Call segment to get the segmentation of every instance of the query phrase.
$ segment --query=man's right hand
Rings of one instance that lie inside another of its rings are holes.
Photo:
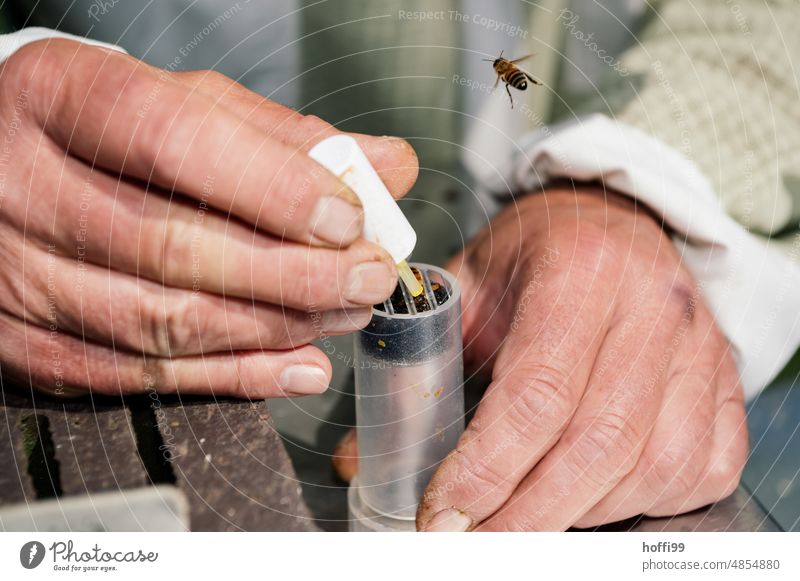
[[[316,337],[347,333],[367,324],[371,305],[388,298],[397,282],[393,261],[382,249],[361,239],[362,213],[354,194],[304,153],[318,141],[336,132],[330,125],[264,99],[215,72],[169,73],[114,51],[60,39],[40,41],[21,48],[1,65],[0,80],[0,231],[3,240],[0,261],[0,366],[4,380],[15,379],[56,394],[161,392],[208,393],[256,398],[317,393],[326,389],[332,368],[324,353],[307,343]],[[395,197],[403,196],[417,177],[417,160],[410,146],[400,139],[356,136]]]

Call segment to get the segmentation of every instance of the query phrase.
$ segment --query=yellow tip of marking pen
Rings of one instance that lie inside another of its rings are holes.
[[[406,261],[414,249],[417,238],[414,230],[385,186],[354,138],[342,133],[323,140],[309,151],[309,156],[342,180],[360,198],[364,211],[364,222],[363,235],[365,239],[381,246],[390,254],[396,264],[399,276],[414,297],[421,295],[425,291]]]
[[[397,268],[400,279],[404,282],[412,296],[412,297],[416,297],[420,295],[424,292],[423,286],[416,277],[407,262],[404,260],[397,264]]]

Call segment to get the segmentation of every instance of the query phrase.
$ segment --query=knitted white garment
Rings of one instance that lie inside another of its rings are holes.
[[[800,33],[800,6],[794,1],[738,0],[734,3],[713,0],[664,2],[657,17],[637,37],[640,42],[627,52],[622,62],[641,83],[634,95],[619,85],[609,88],[605,98],[618,103],[616,118],[657,137],[691,159],[708,178],[724,210],[747,229],[767,236],[797,225],[800,214]],[[798,260],[797,248],[792,259]]]
[[[709,180],[723,210],[751,233],[762,236],[761,241],[769,250],[757,255],[743,249],[752,245],[745,241],[728,250],[727,263],[748,260],[746,276],[737,276],[735,270],[717,272],[710,299],[722,328],[738,349],[740,370],[748,395],[752,396],[788,361],[800,342],[800,291],[798,269],[774,257],[777,252],[796,264],[800,263],[800,235],[797,228],[800,217],[800,52],[800,7],[792,0],[739,0],[733,3],[714,0],[668,1],[639,38],[641,43],[627,52],[624,64],[643,81],[637,95],[621,107],[616,118],[648,132],[690,158]],[[685,244],[684,259],[702,263],[706,274],[723,266],[711,260],[711,251]],[[778,233],[788,234],[779,242],[766,237]],[[739,312],[723,304],[731,301]],[[755,293],[756,284],[764,290]]]

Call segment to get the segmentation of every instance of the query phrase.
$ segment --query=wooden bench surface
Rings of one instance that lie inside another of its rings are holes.
[[[62,400],[5,386],[0,392],[0,416],[4,433],[0,440],[0,507],[22,503],[33,505],[39,500],[85,496],[89,493],[139,489],[154,485],[176,486],[188,501],[190,528],[197,531],[260,530],[283,531],[305,531],[318,530],[302,497],[300,484],[264,402],[168,397],[154,394],[123,399],[91,397],[78,400]],[[743,487],[733,496],[713,506],[683,516],[660,519],[638,518],[600,528],[615,531],[768,531],[781,530]],[[137,522],[135,515],[126,522]]]
[[[75,400],[63,400],[3,385],[0,409],[5,434],[0,440],[0,505],[31,503],[41,499],[70,497],[105,491],[133,489],[154,484],[172,484],[182,491],[188,501],[192,531],[246,530],[301,531],[317,529],[302,498],[300,485],[264,402],[168,397],[155,394],[123,398],[88,397]]]

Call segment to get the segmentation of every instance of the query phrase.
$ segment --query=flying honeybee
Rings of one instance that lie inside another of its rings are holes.
[[[509,85],[520,91],[525,91],[528,85],[527,80],[536,85],[543,84],[518,67],[517,64],[529,58],[534,55],[529,54],[519,58],[511,60],[503,58],[502,50],[500,56],[495,59],[483,59],[483,60],[492,62],[494,71],[497,75],[497,79],[494,86],[495,89],[502,78],[509,97],[512,109],[514,108],[513,98],[509,89]]]

